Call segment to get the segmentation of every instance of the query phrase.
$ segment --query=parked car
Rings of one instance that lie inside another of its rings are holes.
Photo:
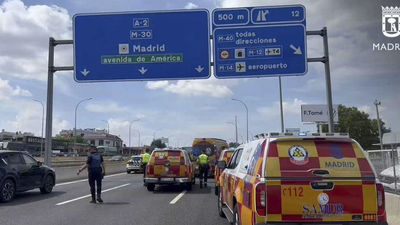
[[[139,155],[135,155],[130,157],[132,158],[127,162],[126,166],[126,170],[129,175],[132,172],[137,173],[135,172],[142,173],[143,173],[142,161],[142,157]]]
[[[123,161],[124,160],[123,156],[119,155],[117,155],[112,157],[111,157],[110,161]]]
[[[395,190],[396,189],[395,184],[397,183],[397,190],[400,190],[400,165],[395,165],[395,169],[397,180],[396,178],[396,183],[395,182],[393,166],[385,169],[379,174],[379,179],[385,187],[390,189]]]
[[[55,173],[54,169],[42,164],[26,153],[18,151],[2,150],[0,153],[0,202],[8,202],[12,200],[16,193],[31,190],[39,187],[41,193],[46,194],[51,192],[55,184]]]
[[[224,161],[227,165],[234,151],[234,148],[232,148],[228,150],[228,149],[222,151],[218,160],[218,162],[220,161]],[[215,189],[215,195],[218,195],[219,191],[219,177],[223,170],[217,167],[216,166],[214,176],[216,184]]]
[[[225,168],[220,177],[220,191],[218,195],[218,213],[222,216],[226,216],[231,223],[244,225],[265,224],[337,224],[387,225],[385,205],[385,192],[382,184],[376,181],[376,175],[361,146],[354,140],[343,134],[311,134],[304,136],[290,134],[268,133],[270,134],[257,135],[258,139],[242,145],[237,148],[227,166],[223,160],[218,163],[218,168]]]
[[[162,149],[158,150],[154,150],[151,155],[149,163],[147,164],[145,173],[146,173],[144,180],[146,186],[149,191],[154,191],[156,185],[168,184],[169,185],[180,185],[185,186],[187,190],[191,190],[192,186],[195,182],[194,170],[192,162],[191,162],[188,154],[186,151],[178,149]]]

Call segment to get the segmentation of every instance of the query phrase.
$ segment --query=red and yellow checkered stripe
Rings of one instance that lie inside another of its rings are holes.
[[[149,163],[150,168],[152,173],[148,173],[149,177],[182,177],[186,176],[187,165],[185,165],[185,159],[183,153],[180,151],[156,151],[152,156]],[[169,167],[164,166],[169,162]]]
[[[352,221],[352,215],[362,215],[363,220],[372,220],[372,215],[376,215],[377,210],[376,193],[374,174],[367,160],[358,145],[354,143],[348,142],[310,141],[277,141],[270,143],[267,155],[266,167],[266,177],[271,178],[292,178],[287,180],[278,179],[274,180],[267,179],[267,221],[306,221],[310,222],[321,221]],[[329,204],[343,205],[343,214],[336,217],[307,218],[303,217],[304,207],[313,209],[313,206],[318,206],[318,197],[321,193],[325,193],[330,197]],[[323,179],[309,172],[314,169],[320,169],[329,170],[330,176],[338,179],[328,181],[334,182],[334,188],[330,191],[315,190],[311,188],[309,178],[316,179]],[[288,150],[292,145],[300,145],[306,149],[308,153],[308,163],[301,165],[297,165],[291,162]],[[327,167],[331,162],[340,163],[351,163],[352,167],[344,168],[335,168]],[[335,146],[339,148],[341,152],[341,157],[334,156],[330,148],[331,146]],[[349,180],[344,178],[368,178],[370,179]]]

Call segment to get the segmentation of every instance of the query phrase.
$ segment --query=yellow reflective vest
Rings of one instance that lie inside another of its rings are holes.
[[[150,154],[149,153],[145,153],[143,154],[142,155],[142,163],[148,163],[150,158]]]
[[[208,156],[205,154],[201,154],[199,157],[199,163],[202,165],[207,165],[208,163]]]

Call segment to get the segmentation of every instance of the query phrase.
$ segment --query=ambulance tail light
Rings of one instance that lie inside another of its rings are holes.
[[[256,192],[256,210],[258,215],[262,216],[266,216],[266,197],[265,184],[263,183],[258,183],[256,186],[255,190]]]
[[[190,172],[190,167],[187,165],[185,165],[185,177],[189,177],[191,170]]]
[[[383,185],[381,183],[377,183],[376,185],[377,191],[377,195],[378,213],[378,221],[386,221],[385,203],[385,193]]]
[[[147,165],[146,168],[146,174],[147,176],[155,174],[154,173],[154,166],[150,165]]]

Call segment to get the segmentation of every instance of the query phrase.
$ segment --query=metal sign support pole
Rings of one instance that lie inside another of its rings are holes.
[[[393,169],[394,181],[395,193],[397,193],[397,181],[396,166],[396,159],[394,159],[398,156],[397,155],[396,153],[395,155],[394,146],[395,145],[391,144],[392,152],[391,150],[392,156],[392,161]]]
[[[326,89],[326,93],[328,108],[328,113],[329,119],[328,123],[329,133],[333,133],[333,107],[332,98],[331,81],[330,72],[329,55],[328,42],[327,29],[325,26],[322,30],[318,31],[307,31],[306,34],[309,35],[318,35],[323,37],[324,49],[324,57],[320,58],[308,58],[307,61],[310,62],[320,62],[324,63],[325,67],[325,75]]]
[[[281,76],[279,76],[279,85],[280,101],[280,108],[281,124],[281,132],[284,133],[284,124],[283,109],[282,91],[281,80]]]
[[[53,78],[55,71],[63,71],[74,70],[74,66],[68,67],[54,67],[54,46],[61,44],[73,44],[73,40],[56,40],[50,36],[49,41],[49,47],[48,70],[48,74],[47,93],[46,116],[46,130],[45,145],[44,164],[51,166],[52,146],[52,131],[53,109]]]

